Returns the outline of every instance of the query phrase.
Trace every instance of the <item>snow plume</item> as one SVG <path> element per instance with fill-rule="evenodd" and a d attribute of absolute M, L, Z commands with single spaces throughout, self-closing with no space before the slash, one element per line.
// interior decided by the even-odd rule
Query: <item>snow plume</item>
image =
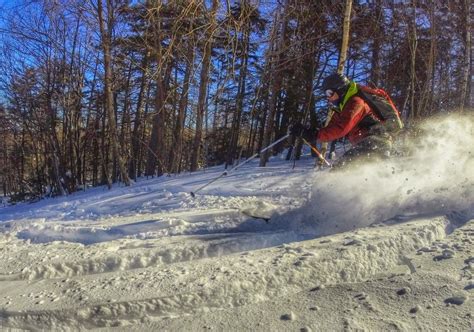
<path fill-rule="evenodd" d="M 414 134 L 403 143 L 405 152 L 409 152 L 407 157 L 397 157 L 349 167 L 342 171 L 316 173 L 312 193 L 306 206 L 285 216 L 281 216 L 276 219 L 284 219 L 291 224 L 291 228 L 305 234 L 326 235 L 350 230 L 386 220 L 400 214 L 406 215 L 445 214 L 451 211 L 473 210 L 474 206 L 474 116 L 447 116 L 441 118 L 431 119 L 419 125 Z"/>

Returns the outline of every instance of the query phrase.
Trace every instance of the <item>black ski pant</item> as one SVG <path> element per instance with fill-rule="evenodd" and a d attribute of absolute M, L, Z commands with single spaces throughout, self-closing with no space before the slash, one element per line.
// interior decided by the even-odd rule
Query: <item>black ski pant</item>
<path fill-rule="evenodd" d="M 370 161 L 376 159 L 382 159 L 387 158 L 390 156 L 392 149 L 392 142 L 390 137 L 386 136 L 370 136 L 365 139 L 349 149 L 346 153 L 333 164 L 333 168 L 336 169 L 357 163 L 361 163 Z"/>

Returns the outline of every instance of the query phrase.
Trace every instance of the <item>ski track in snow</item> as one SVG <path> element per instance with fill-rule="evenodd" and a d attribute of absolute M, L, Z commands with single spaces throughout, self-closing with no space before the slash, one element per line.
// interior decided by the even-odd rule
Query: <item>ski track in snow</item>
<path fill-rule="evenodd" d="M 346 285 L 362 285 L 369 280 L 383 280 L 403 284 L 413 279 L 430 280 L 440 274 L 462 291 L 433 290 L 433 296 L 442 297 L 443 305 L 456 306 L 466 316 L 453 317 L 454 329 L 464 330 L 469 328 L 473 272 L 474 201 L 471 191 L 459 187 L 458 183 L 426 182 L 419 173 L 426 170 L 387 164 L 377 170 L 378 177 L 367 185 L 373 193 L 358 201 L 352 191 L 366 181 L 360 176 L 348 174 L 338 182 L 337 175 L 314 169 L 314 160 L 305 155 L 294 170 L 291 163 L 274 158 L 266 168 L 257 168 L 256 161 L 217 181 L 192 198 L 188 193 L 223 173 L 220 166 L 202 172 L 140 181 L 129 188 L 117 187 L 110 191 L 95 188 L 66 197 L 0 209 L 0 327 L 39 330 L 72 330 L 96 328 L 131 328 L 192 330 L 194 314 L 215 324 L 230 312 L 253 316 L 245 310 L 264 302 L 269 307 L 281 305 L 283 300 L 297 307 L 311 300 L 310 293 L 329 293 L 325 285 L 333 285 L 335 290 Z M 384 305 L 359 292 L 352 298 L 363 311 L 359 316 L 354 311 L 341 322 L 341 329 L 363 329 L 365 323 L 371 330 L 392 329 L 433 328 L 430 322 L 422 320 L 413 325 L 411 316 L 403 318 L 388 315 L 378 323 L 370 323 L 364 318 L 381 311 Z M 299 313 L 286 312 L 276 322 L 248 327 L 257 330 L 287 330 L 285 322 L 297 322 Z M 472 170 L 472 155 L 451 169 L 455 178 L 458 171 Z M 332 307 L 328 298 L 327 309 L 319 314 L 330 318 L 338 309 Z M 463 173 L 465 187 L 473 184 L 473 173 Z M 419 314 L 424 310 L 416 303 L 406 313 Z M 381 214 L 373 211 L 387 205 L 387 197 L 393 205 Z M 249 214 L 272 217 L 268 224 L 261 219 L 251 218 Z M 408 175 L 420 178 L 406 186 L 403 181 Z M 412 291 L 403 288 L 394 291 L 396 298 Z M 332 188 L 325 199 L 320 192 Z M 445 188 L 455 195 L 450 201 Z M 309 311 L 323 310 L 313 304 Z M 442 167 L 436 167 L 436 174 L 442 174 Z M 269 316 L 261 312 L 261 319 L 265 321 Z M 364 174 L 374 173 L 371 169 L 363 169 Z M 331 293 L 335 300 L 340 293 Z M 228 326 L 238 327 L 227 321 Z"/>

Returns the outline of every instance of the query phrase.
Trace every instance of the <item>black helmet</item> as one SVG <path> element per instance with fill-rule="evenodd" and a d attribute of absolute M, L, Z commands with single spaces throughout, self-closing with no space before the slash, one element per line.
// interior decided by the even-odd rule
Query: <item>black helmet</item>
<path fill-rule="evenodd" d="M 322 86 L 322 91 L 331 90 L 338 92 L 339 93 L 346 90 L 347 86 L 349 85 L 350 81 L 345 75 L 337 73 L 333 73 L 325 78 L 323 81 Z"/>

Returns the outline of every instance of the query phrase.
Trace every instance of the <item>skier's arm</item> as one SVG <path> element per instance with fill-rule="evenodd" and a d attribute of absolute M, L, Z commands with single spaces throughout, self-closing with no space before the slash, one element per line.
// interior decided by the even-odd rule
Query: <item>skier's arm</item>
<path fill-rule="evenodd" d="M 331 120 L 328 125 L 328 126 L 319 130 L 317 137 L 318 140 L 323 142 L 336 140 L 345 136 L 368 114 L 367 106 L 360 97 L 354 97 L 347 103 L 341 113 L 336 113 Z"/>

